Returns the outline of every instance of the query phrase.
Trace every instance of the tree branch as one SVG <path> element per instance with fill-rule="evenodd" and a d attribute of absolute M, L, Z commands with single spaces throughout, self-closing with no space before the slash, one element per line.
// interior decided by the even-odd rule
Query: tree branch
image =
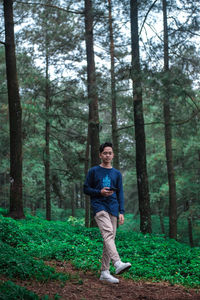
<path fill-rule="evenodd" d="M 200 111 L 200 107 L 196 104 L 192 96 L 187 93 L 186 94 L 190 99 L 197 109 L 197 111 Z"/>
<path fill-rule="evenodd" d="M 6 45 L 5 42 L 0 41 L 0 44 Z"/>
<path fill-rule="evenodd" d="M 200 110 L 198 110 L 194 112 L 188 119 L 182 120 L 177 120 L 173 122 L 170 123 L 171 127 L 172 126 L 182 125 L 189 122 L 190 121 L 196 116 L 200 113 Z M 157 122 L 144 123 L 145 126 L 150 125 L 162 124 L 163 125 L 166 123 L 159 121 Z M 135 126 L 133 123 L 132 125 L 126 126 L 121 127 L 116 130 L 118 131 L 134 127 Z"/>
<path fill-rule="evenodd" d="M 191 117 L 185 120 L 176 121 L 173 123 L 171 124 L 174 125 L 182 125 L 189 122 L 190 121 L 197 115 L 199 114 L 200 110 L 195 111 L 191 116 L 189 116 Z"/>
<path fill-rule="evenodd" d="M 148 16 L 148 15 L 153 7 L 157 1 L 158 0 L 155 0 L 151 6 L 150 7 L 146 15 L 145 16 L 143 23 L 140 30 L 139 35 L 140 37 L 140 35 L 145 23 Z"/>
<path fill-rule="evenodd" d="M 61 7 L 55 6 L 57 5 L 46 4 L 38 3 L 28 2 L 18 1 L 14 1 L 17 3 L 29 5 L 35 5 L 48 7 L 64 11 L 69 13 L 78 14 L 84 14 L 84 11 L 77 11 L 69 10 Z"/>

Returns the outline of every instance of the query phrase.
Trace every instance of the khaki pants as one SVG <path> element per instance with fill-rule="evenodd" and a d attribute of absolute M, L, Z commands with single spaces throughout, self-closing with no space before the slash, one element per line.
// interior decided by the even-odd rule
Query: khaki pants
<path fill-rule="evenodd" d="M 101 269 L 102 271 L 111 269 L 110 268 L 110 262 L 111 260 L 113 264 L 120 259 L 119 255 L 117 251 L 115 243 L 115 239 L 117 224 L 117 217 L 114 216 L 102 210 L 95 215 L 95 219 L 103 238 L 103 249 L 102 264 Z"/>

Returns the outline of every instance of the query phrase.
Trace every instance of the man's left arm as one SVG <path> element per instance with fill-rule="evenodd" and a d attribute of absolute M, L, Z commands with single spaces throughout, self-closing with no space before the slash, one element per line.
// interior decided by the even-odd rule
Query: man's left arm
<path fill-rule="evenodd" d="M 124 211 L 125 213 L 124 206 L 124 198 L 123 187 L 122 176 L 120 172 L 118 180 L 118 194 L 119 210 L 119 223 L 121 226 L 124 222 Z"/>

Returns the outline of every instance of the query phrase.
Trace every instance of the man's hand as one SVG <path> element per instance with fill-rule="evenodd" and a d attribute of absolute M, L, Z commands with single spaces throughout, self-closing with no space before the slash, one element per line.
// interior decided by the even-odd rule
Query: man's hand
<path fill-rule="evenodd" d="M 124 223 L 124 215 L 123 214 L 119 214 L 119 225 L 123 225 Z"/>
<path fill-rule="evenodd" d="M 108 188 L 110 187 L 105 187 L 101 190 L 101 194 L 106 197 L 111 196 L 113 193 L 113 191 Z"/>

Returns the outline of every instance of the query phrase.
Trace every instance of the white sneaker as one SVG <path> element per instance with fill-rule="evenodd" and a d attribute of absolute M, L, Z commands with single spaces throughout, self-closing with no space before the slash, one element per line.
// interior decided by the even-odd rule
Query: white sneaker
<path fill-rule="evenodd" d="M 119 283 L 119 280 L 111 275 L 109 270 L 104 270 L 106 271 L 101 271 L 101 273 L 100 280 L 105 281 L 111 283 Z"/>
<path fill-rule="evenodd" d="M 123 263 L 123 262 L 119 260 L 120 261 L 117 261 L 114 265 L 114 266 L 116 270 L 116 275 L 120 274 L 128 270 L 131 266 L 131 264 L 129 263 Z"/>

